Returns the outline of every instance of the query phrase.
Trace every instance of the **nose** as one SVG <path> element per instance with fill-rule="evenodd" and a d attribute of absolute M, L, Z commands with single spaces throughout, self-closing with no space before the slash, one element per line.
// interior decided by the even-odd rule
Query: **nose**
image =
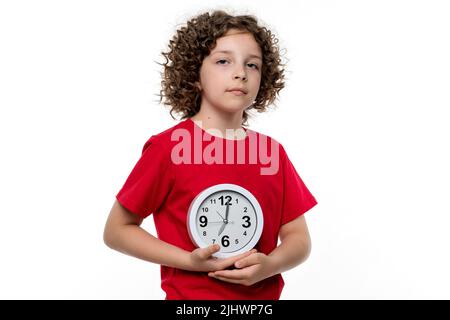
<path fill-rule="evenodd" d="M 244 69 L 243 68 L 239 68 L 239 69 L 235 71 L 234 79 L 236 79 L 240 78 L 244 81 L 248 80 L 247 79 L 246 73 Z"/>

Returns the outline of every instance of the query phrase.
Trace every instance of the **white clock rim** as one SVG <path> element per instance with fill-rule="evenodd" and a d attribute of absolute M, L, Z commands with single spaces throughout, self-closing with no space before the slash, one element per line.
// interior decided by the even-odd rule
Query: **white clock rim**
<path fill-rule="evenodd" d="M 243 187 L 236 184 L 224 183 L 226 184 L 220 184 L 209 187 L 200 192 L 192 202 L 188 211 L 188 232 L 191 239 L 197 247 L 201 247 L 203 248 L 209 246 L 209 244 L 205 243 L 199 235 L 194 231 L 196 226 L 196 213 L 200 206 L 207 197 L 216 192 L 229 190 L 241 193 L 249 199 L 254 207 L 258 220 L 259 220 L 253 238 L 243 247 L 235 252 L 231 253 L 216 252 L 212 256 L 219 258 L 225 258 L 246 252 L 252 249 L 260 239 L 264 224 L 264 219 L 261 207 L 255 196 L 249 191 Z"/>

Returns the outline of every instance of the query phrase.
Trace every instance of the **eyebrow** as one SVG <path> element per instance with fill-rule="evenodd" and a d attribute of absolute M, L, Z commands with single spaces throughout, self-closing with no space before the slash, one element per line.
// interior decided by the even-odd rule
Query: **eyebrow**
<path fill-rule="evenodd" d="M 212 54 L 220 53 L 224 53 L 231 54 L 234 52 L 227 50 L 222 50 L 218 51 L 216 51 Z M 251 54 L 248 56 L 251 58 L 256 58 L 262 60 L 262 59 L 259 55 Z"/>

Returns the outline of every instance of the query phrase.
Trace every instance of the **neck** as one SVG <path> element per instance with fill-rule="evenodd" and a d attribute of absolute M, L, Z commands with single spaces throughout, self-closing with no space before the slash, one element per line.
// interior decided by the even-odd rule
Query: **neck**
<path fill-rule="evenodd" d="M 237 140 L 245 138 L 246 134 L 242 127 L 242 113 L 217 113 L 210 111 L 208 112 L 201 109 L 198 113 L 190 118 L 203 128 L 202 129 L 213 135 L 217 136 L 218 134 L 227 139 L 237 139 Z"/>

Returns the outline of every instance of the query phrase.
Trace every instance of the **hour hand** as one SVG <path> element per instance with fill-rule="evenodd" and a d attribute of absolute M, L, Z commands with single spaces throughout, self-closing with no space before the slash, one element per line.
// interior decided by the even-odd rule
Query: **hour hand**
<path fill-rule="evenodd" d="M 226 223 L 223 223 L 218 233 L 218 236 L 220 236 L 220 235 L 223 231 L 226 225 Z"/>

